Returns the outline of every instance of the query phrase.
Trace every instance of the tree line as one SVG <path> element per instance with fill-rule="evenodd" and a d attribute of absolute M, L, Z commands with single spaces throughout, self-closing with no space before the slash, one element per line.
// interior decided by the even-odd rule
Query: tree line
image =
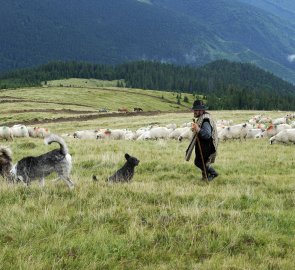
<path fill-rule="evenodd" d="M 269 110 L 277 109 L 282 110 L 295 110 L 295 86 L 251 64 L 231 62 L 224 60 L 219 60 L 198 68 L 187 66 L 179 66 L 175 65 L 149 61 L 142 61 L 132 62 L 114 66 L 110 65 L 94 64 L 79 62 L 52 62 L 35 68 L 19 69 L 0 75 L 0 89 L 23 87 L 39 86 L 43 82 L 54 80 L 70 78 L 91 78 L 103 80 L 118 80 L 118 87 L 138 88 L 147 89 L 169 91 L 180 93 L 185 92 L 204 96 L 211 110 L 212 109 L 246 109 Z"/>

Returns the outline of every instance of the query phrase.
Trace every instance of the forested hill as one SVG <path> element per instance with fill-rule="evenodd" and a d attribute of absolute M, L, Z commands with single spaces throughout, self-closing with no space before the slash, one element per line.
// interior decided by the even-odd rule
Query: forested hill
<path fill-rule="evenodd" d="M 134 0 L 31 0 L 0 0 L 0 33 L 1 37 L 0 48 L 0 71 L 6 71 L 26 67 L 31 67 L 53 61 L 85 61 L 90 63 L 119 64 L 132 61 L 146 60 L 185 65 L 201 66 L 215 60 L 226 59 L 232 61 L 252 63 L 285 79 L 295 83 L 295 60 L 287 57 L 294 55 L 295 41 L 295 28 L 282 17 L 276 16 L 268 10 L 259 8 L 236 0 Z"/>
<path fill-rule="evenodd" d="M 225 60 L 219 60 L 198 68 L 194 68 L 190 66 L 176 66 L 176 65 L 145 61 L 133 62 L 115 66 L 107 65 L 101 65 L 76 62 L 54 62 L 35 68 L 18 70 L 0 75 L 0 88 L 31 86 L 40 85 L 42 81 L 70 78 L 92 78 L 104 80 L 118 80 L 118 86 L 123 87 L 195 93 L 205 95 L 210 102 L 211 108 L 218 109 L 270 109 L 295 110 L 295 86 L 251 64 L 236 63 Z M 124 85 L 120 80 L 124 80 Z"/>

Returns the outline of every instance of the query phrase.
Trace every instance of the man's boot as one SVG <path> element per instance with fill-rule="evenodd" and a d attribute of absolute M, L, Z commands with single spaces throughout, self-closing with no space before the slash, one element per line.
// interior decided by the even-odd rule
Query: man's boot
<path fill-rule="evenodd" d="M 208 180 L 211 181 L 216 177 L 218 176 L 218 174 L 214 169 L 213 167 L 208 167 L 207 171 L 208 175 Z"/>

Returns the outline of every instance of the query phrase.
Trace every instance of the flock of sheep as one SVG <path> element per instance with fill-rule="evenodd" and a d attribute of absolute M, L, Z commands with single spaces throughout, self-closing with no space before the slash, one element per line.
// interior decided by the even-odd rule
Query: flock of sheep
<path fill-rule="evenodd" d="M 37 127 L 28 127 L 24 125 L 20 124 L 11 127 L 5 126 L 0 126 L 0 138 L 8 140 L 12 140 L 16 137 L 31 137 L 38 138 L 36 137 L 42 138 L 47 137 L 50 133 L 49 129 L 45 128 Z"/>
<path fill-rule="evenodd" d="M 232 139 L 247 139 L 252 138 L 256 139 L 261 138 L 269 138 L 271 144 L 278 142 L 288 143 L 290 142 L 295 143 L 295 121 L 291 122 L 295 118 L 295 114 L 288 114 L 288 115 L 275 119 L 271 119 L 270 117 L 259 115 L 254 116 L 246 122 L 244 123 L 234 125 L 232 120 L 216 120 L 219 141 L 224 141 Z M 63 136 L 72 136 L 79 139 L 102 139 L 125 140 L 140 140 L 173 139 L 180 141 L 186 139 L 190 140 L 192 137 L 191 122 L 182 124 L 178 127 L 174 123 L 163 126 L 151 126 L 142 127 L 134 131 L 127 129 L 110 129 L 88 130 L 75 131 L 73 135 L 69 134 L 63 134 Z"/>
<path fill-rule="evenodd" d="M 234 125 L 232 120 L 216 120 L 219 141 L 224 141 L 232 139 L 243 139 L 252 138 L 256 139 L 261 138 L 268 138 L 271 144 L 279 142 L 286 143 L 295 143 L 295 121 L 293 121 L 295 114 L 289 114 L 280 118 L 272 119 L 269 117 L 261 115 L 256 115 L 244 123 Z M 168 139 L 175 139 L 179 141 L 186 139 L 190 140 L 192 137 L 191 122 L 182 124 L 178 127 L 174 123 L 163 126 L 151 125 L 139 128 L 135 131 L 128 129 L 110 129 L 88 130 L 83 130 L 77 131 L 72 134 L 62 134 L 63 137 L 71 137 L 79 139 L 96 139 L 101 140 L 105 139 L 122 140 L 145 140 Z M 27 127 L 24 125 L 16 125 L 10 128 L 5 126 L 0 127 L 0 138 L 8 140 L 13 140 L 14 137 L 46 137 L 51 133 L 47 128 L 33 127 Z"/>

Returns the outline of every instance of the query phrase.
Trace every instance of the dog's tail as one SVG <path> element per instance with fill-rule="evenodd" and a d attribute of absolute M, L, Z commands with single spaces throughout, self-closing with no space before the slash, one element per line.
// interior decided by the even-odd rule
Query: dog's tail
<path fill-rule="evenodd" d="M 45 144 L 51 144 L 53 142 L 57 142 L 60 146 L 60 150 L 62 154 L 66 156 L 68 154 L 68 150 L 67 146 L 65 142 L 62 138 L 57 135 L 53 134 L 50 135 L 44 139 Z"/>
<path fill-rule="evenodd" d="M 10 163 L 12 160 L 12 152 L 10 148 L 4 146 L 0 146 L 0 162 L 3 163 Z"/>

